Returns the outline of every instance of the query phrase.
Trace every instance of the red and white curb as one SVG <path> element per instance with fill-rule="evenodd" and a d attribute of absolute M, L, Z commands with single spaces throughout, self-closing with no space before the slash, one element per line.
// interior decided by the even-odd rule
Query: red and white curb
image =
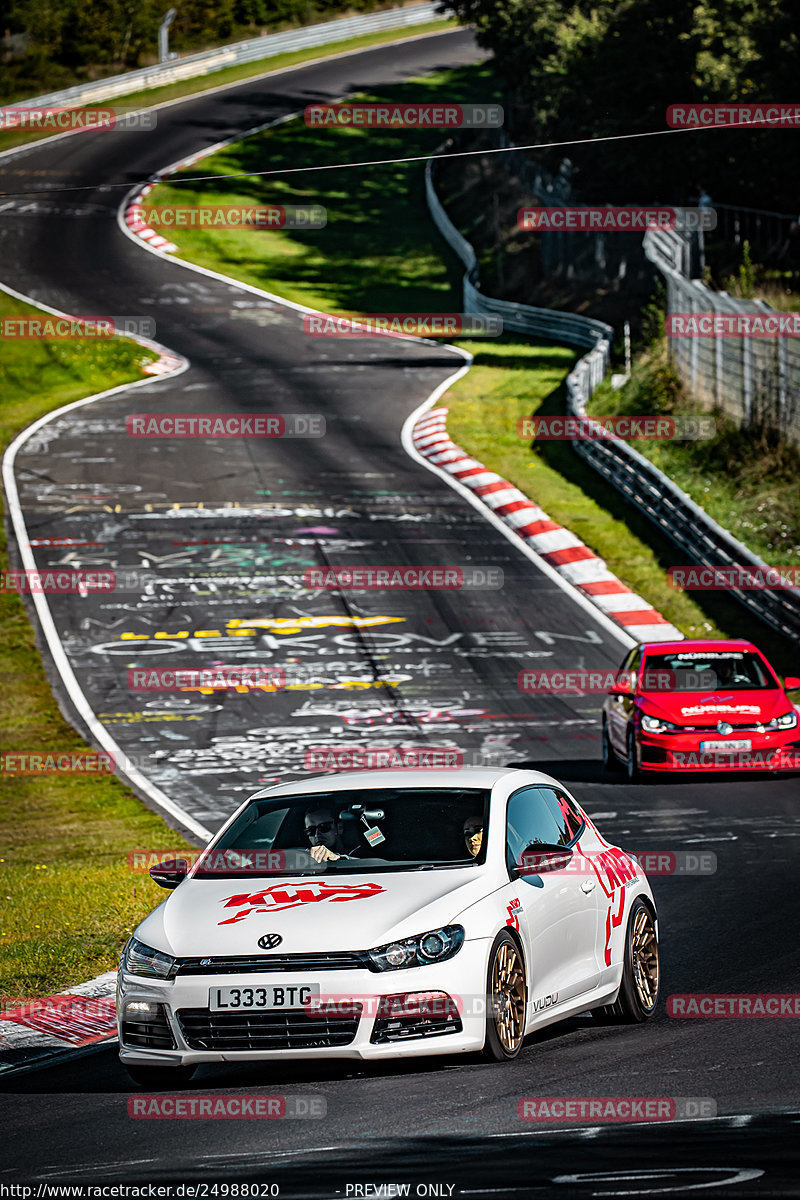
<path fill-rule="evenodd" d="M 439 407 L 428 411 L 414 425 L 412 440 L 417 452 L 440 470 L 452 476 L 469 489 L 567 582 L 572 585 L 636 641 L 682 640 L 683 635 L 656 610 L 609 571 L 604 561 L 568 530 L 551 520 L 547 514 L 512 484 L 467 454 L 449 438 L 446 427 L 447 407 Z"/>
<path fill-rule="evenodd" d="M 146 196 L 153 190 L 156 182 L 145 185 L 141 190 L 131 201 L 126 209 L 124 219 L 131 232 L 145 241 L 152 246 L 164 252 L 169 253 L 177 251 L 178 247 L 162 235 L 149 227 L 143 219 L 141 207 Z"/>
<path fill-rule="evenodd" d="M 50 997 L 25 1001 L 21 1000 L 11 1005 L 6 1001 L 0 1014 L 0 1073 L 21 1069 L 68 1055 L 117 1036 L 115 1001 L 116 972 L 111 971 Z"/>

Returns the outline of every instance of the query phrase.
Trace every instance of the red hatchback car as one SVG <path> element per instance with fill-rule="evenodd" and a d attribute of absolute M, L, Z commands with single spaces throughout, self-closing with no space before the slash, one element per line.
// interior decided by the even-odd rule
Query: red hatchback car
<path fill-rule="evenodd" d="M 610 769 L 624 762 L 629 780 L 635 780 L 641 772 L 767 769 L 800 770 L 800 734 L 798 712 L 785 693 L 800 687 L 800 678 L 786 677 L 782 684 L 763 654 L 752 644 L 743 640 L 701 640 L 642 643 L 627 654 L 602 709 L 603 764 Z"/>

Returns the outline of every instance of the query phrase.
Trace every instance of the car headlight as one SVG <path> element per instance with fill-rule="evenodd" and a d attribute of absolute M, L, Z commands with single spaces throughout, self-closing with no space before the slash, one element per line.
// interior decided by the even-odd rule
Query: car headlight
<path fill-rule="evenodd" d="M 373 964 L 381 971 L 416 967 L 444 961 L 457 953 L 463 943 L 464 937 L 464 930 L 462 926 L 455 925 L 441 928 L 413 937 L 401 940 L 369 950 L 368 954 Z"/>
<path fill-rule="evenodd" d="M 674 724 L 646 714 L 643 714 L 641 718 L 641 726 L 644 731 L 650 733 L 657 733 L 675 732 L 680 731 L 680 727 Z"/>
<path fill-rule="evenodd" d="M 765 725 L 766 730 L 789 729 L 796 727 L 798 723 L 798 716 L 796 710 L 792 711 L 773 719 Z"/>
<path fill-rule="evenodd" d="M 153 949 L 133 937 L 129 941 L 123 953 L 120 965 L 122 970 L 131 974 L 153 978 L 166 979 L 172 979 L 176 973 L 177 963 L 176 959 L 171 956 Z"/>

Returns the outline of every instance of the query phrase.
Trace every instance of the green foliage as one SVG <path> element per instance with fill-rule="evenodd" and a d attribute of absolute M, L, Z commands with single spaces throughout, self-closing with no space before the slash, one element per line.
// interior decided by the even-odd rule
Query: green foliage
<path fill-rule="evenodd" d="M 560 141 L 666 130 L 666 107 L 678 103 L 779 100 L 792 95 L 800 66 L 800 35 L 795 0 L 698 0 L 546 0 L 443 0 L 443 8 L 476 25 L 479 43 L 495 53 L 506 79 L 513 135 L 518 142 Z M 790 157 L 786 130 L 749 131 L 712 129 L 601 145 L 570 147 L 567 152 L 578 165 L 582 199 L 626 203 L 659 200 L 686 203 L 698 180 L 725 200 L 792 212 L 800 189 L 800 171 L 796 154 Z M 555 167 L 565 150 L 555 149 L 546 165 Z"/>
<path fill-rule="evenodd" d="M 28 34 L 29 41 L 26 55 L 5 62 L 0 83 L 0 101 L 5 101 L 123 70 L 157 62 L 158 27 L 169 5 L 161 0 L 10 0 L 4 10 L 1 31 Z M 184 53 L 335 17 L 391 6 L 391 0 L 176 0 L 177 15 L 168 35 L 171 50 Z"/>

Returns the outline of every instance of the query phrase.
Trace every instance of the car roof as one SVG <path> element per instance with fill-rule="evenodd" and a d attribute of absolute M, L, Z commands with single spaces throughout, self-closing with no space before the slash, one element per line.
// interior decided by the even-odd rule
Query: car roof
<path fill-rule="evenodd" d="M 703 650 L 748 650 L 759 653 L 756 646 L 752 643 L 744 639 L 685 639 L 680 641 L 648 642 L 642 644 L 642 651 L 653 651 L 661 653 L 673 653 L 691 650 L 705 651 Z"/>
<path fill-rule="evenodd" d="M 519 778 L 520 786 L 527 784 L 551 784 L 558 781 L 540 771 L 504 767 L 498 768 L 417 769 L 411 768 L 342 772 L 303 779 L 297 779 L 256 792 L 249 799 L 254 799 L 287 795 L 310 795 L 327 792 L 386 787 L 405 788 L 436 787 L 490 789 L 507 777 Z"/>

